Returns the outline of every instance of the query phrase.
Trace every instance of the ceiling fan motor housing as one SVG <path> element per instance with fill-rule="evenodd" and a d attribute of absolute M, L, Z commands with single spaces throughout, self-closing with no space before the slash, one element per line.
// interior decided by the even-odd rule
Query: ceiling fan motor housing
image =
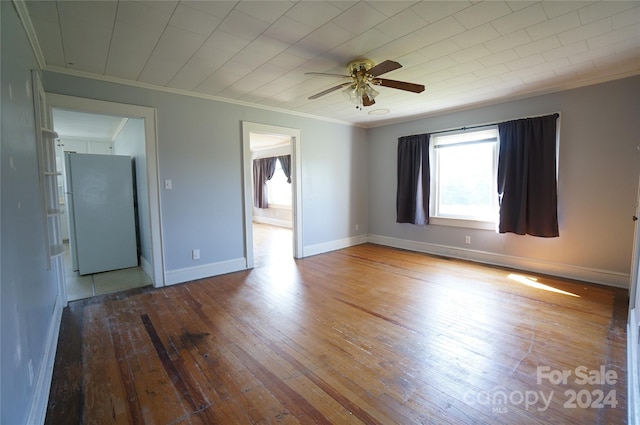
<path fill-rule="evenodd" d="M 347 68 L 349 75 L 354 76 L 354 77 L 359 75 L 365 76 L 366 72 L 375 66 L 375 62 L 369 59 L 358 59 L 348 63 Z"/>

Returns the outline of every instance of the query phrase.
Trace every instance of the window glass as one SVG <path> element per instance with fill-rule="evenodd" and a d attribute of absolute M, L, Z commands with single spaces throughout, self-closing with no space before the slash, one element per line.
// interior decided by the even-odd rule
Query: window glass
<path fill-rule="evenodd" d="M 495 221 L 497 216 L 496 170 L 497 158 L 497 129 L 489 129 L 448 135 L 446 134 L 434 136 L 432 140 L 432 154 L 434 161 L 432 180 L 432 209 L 431 213 L 433 217 L 473 220 L 489 222 Z"/>
<path fill-rule="evenodd" d="M 267 182 L 268 190 L 268 201 L 271 206 L 286 206 L 290 207 L 292 198 L 291 191 L 291 184 L 287 182 L 287 178 L 283 171 L 279 159 L 276 163 L 276 169 L 272 178 Z"/>

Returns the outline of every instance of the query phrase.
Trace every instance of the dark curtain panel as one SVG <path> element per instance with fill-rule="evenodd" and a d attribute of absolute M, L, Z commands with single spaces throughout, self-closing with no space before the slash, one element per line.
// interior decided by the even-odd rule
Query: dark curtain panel
<path fill-rule="evenodd" d="M 429 218 L 430 173 L 429 162 L 429 144 L 430 134 L 423 134 L 402 137 L 398 138 L 397 180 L 397 193 L 396 206 L 398 223 L 428 224 Z"/>
<path fill-rule="evenodd" d="M 285 156 L 281 156 L 277 157 L 280 162 L 282 169 L 284 173 L 287 178 L 287 182 L 291 184 L 291 155 L 283 155 Z"/>
<path fill-rule="evenodd" d="M 272 178 L 276 167 L 276 160 L 275 156 L 270 158 L 262 158 L 253 160 L 254 206 L 257 208 L 268 208 L 268 195 L 266 182 Z"/>
<path fill-rule="evenodd" d="M 499 233 L 511 232 L 522 235 L 526 234 L 542 237 L 559 237 L 557 213 L 556 150 L 556 122 L 559 114 L 516 120 L 498 124 L 500 141 L 498 169 L 498 191 L 500 202 Z"/>

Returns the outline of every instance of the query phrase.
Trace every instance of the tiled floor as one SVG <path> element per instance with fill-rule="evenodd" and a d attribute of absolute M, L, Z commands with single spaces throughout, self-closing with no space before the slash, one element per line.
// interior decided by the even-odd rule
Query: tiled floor
<path fill-rule="evenodd" d="M 67 300 L 70 301 L 92 297 L 92 296 L 105 294 L 143 286 L 151 285 L 152 281 L 140 267 L 131 268 L 82 276 L 72 270 L 69 246 L 65 243 L 65 275 L 67 296 Z"/>

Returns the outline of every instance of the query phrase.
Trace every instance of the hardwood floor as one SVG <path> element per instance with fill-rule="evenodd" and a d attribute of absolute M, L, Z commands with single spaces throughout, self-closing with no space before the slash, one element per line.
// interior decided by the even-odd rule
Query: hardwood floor
<path fill-rule="evenodd" d="M 258 223 L 253 223 L 254 262 L 254 267 L 257 268 L 264 266 L 276 266 L 281 263 L 285 267 L 290 267 L 293 257 L 293 241 L 292 230 L 288 228 Z"/>
<path fill-rule="evenodd" d="M 290 262 L 265 263 L 254 269 L 160 289 L 143 288 L 71 303 L 64 313 L 46 424 L 120 424 L 353 423 L 376 424 L 626 424 L 626 335 L 627 291 L 543 276 L 534 282 L 513 271 L 368 244 Z M 571 371 L 565 382 L 559 379 L 563 371 Z M 607 380 L 595 375 L 604 370 Z M 582 382 L 585 374 L 592 382 Z"/>

